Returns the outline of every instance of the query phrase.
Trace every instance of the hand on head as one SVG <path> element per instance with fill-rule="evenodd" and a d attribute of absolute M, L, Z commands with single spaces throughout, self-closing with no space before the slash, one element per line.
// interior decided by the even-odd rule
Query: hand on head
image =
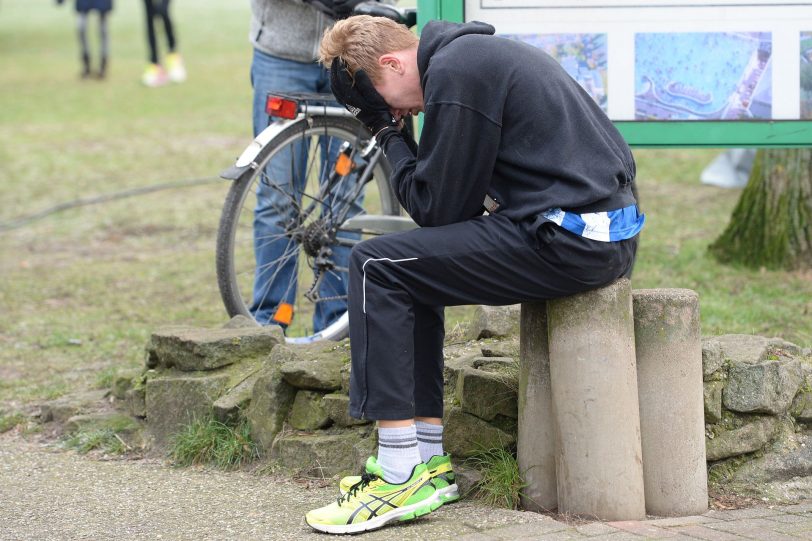
<path fill-rule="evenodd" d="M 335 57 L 332 62 L 330 70 L 331 90 L 338 101 L 343 105 L 375 135 L 387 127 L 398 128 L 398 123 L 392 114 L 389 106 L 374 86 L 368 75 L 362 70 L 357 70 L 354 75 L 350 73 L 348 67 L 340 57 Z"/>

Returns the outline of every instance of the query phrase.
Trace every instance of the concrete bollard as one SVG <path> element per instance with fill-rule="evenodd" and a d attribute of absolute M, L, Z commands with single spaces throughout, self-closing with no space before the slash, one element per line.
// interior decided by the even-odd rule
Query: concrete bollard
<path fill-rule="evenodd" d="M 520 322 L 520 360 L 518 406 L 518 432 L 517 455 L 519 471 L 526 485 L 522 491 L 521 502 L 524 509 L 539 512 L 552 510 L 557 507 L 557 493 L 555 467 L 555 442 L 551 395 L 546 302 L 522 303 Z"/>
<path fill-rule="evenodd" d="M 703 383 L 699 306 L 697 293 L 686 289 L 634 290 L 633 301 L 646 509 L 649 514 L 661 516 L 678 516 L 697 515 L 706 512 L 708 500 L 704 422 Z"/>
<path fill-rule="evenodd" d="M 557 440 L 556 463 L 557 491 L 559 512 L 613 521 L 642 519 L 645 515 L 645 507 L 632 310 L 632 299 L 629 280 L 621 279 L 607 287 L 548 302 L 549 347 L 553 414 Z"/>

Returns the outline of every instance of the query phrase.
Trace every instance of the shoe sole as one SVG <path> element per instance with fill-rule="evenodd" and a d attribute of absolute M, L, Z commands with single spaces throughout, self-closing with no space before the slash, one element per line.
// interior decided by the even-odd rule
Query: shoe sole
<path fill-rule="evenodd" d="M 411 520 L 427 514 L 442 506 L 443 502 L 438 491 L 435 491 L 429 498 L 411 505 L 399 508 L 383 515 L 360 523 L 343 525 L 312 524 L 306 521 L 309 526 L 319 531 L 334 534 L 351 534 L 378 529 L 383 527 L 391 522 Z"/>
<path fill-rule="evenodd" d="M 437 493 L 439 494 L 443 504 L 456 502 L 460 497 L 458 487 L 456 483 L 448 486 L 441 489 L 437 489 Z"/>

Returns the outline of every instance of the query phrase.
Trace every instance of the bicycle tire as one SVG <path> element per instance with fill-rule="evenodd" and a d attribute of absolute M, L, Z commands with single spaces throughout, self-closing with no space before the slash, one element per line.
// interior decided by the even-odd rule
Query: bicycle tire
<path fill-rule="evenodd" d="M 218 229 L 216 249 L 216 268 L 219 290 L 229 318 L 239 314 L 255 319 L 250 309 L 254 275 L 257 271 L 253 256 L 253 231 L 251 235 L 251 258 L 247 256 L 246 223 L 253 223 L 257 182 L 274 183 L 265 172 L 267 163 L 303 140 L 311 141 L 306 151 L 308 164 L 313 153 L 316 161 L 319 146 L 316 141 L 327 141 L 330 146 L 347 140 L 360 149 L 371 137 L 368 131 L 352 117 L 313 116 L 285 128 L 262 149 L 255 160 L 258 167 L 249 170 L 232 183 L 225 200 Z M 364 197 L 364 213 L 370 208 L 378 214 L 400 216 L 400 206 L 390 186 L 391 167 L 382 154 L 373 171 L 373 180 L 367 185 Z M 326 328 L 316 332 L 305 323 L 286 326 L 286 341 L 290 343 L 303 343 L 321 340 L 340 340 L 348 335 L 348 319 L 345 306 L 343 315 Z M 300 293 L 303 269 L 308 269 L 307 258 L 304 254 L 304 243 L 299 243 L 295 255 L 288 255 L 298 261 L 295 289 L 294 318 L 312 319 Z M 305 192 L 314 187 L 312 180 L 308 180 Z M 308 178 L 313 174 L 308 165 Z M 345 184 L 341 189 L 346 189 L 351 184 Z M 317 176 L 324 177 L 322 170 Z M 324 179 L 318 178 L 319 186 Z"/>

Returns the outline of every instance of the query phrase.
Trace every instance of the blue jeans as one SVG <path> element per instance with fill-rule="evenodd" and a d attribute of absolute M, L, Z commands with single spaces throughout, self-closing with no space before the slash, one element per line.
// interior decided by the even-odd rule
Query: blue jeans
<path fill-rule="evenodd" d="M 280 303 L 295 305 L 299 244 L 285 235 L 285 224 L 295 217 L 297 203 L 307 207 L 313 200 L 302 196 L 306 182 L 308 142 L 301 142 L 278 154 L 266 167 L 264 172 L 269 182 L 259 182 L 257 188 L 257 201 L 254 214 L 254 243 L 256 267 L 251 313 L 260 324 L 278 323 L 273 318 Z M 329 78 L 326 70 L 316 63 L 302 63 L 271 56 L 255 49 L 251 70 L 251 80 L 254 91 L 253 110 L 253 124 L 255 136 L 268 126 L 270 120 L 264 110 L 267 92 L 330 92 Z M 317 302 L 313 318 L 313 331 L 317 332 L 334 322 L 346 309 L 346 299 Z M 319 288 L 319 297 L 345 297 L 347 289 L 347 272 L 327 271 Z M 334 164 L 341 141 L 328 137 L 320 137 L 321 155 Z M 350 247 L 333 247 L 332 261 L 337 267 L 348 268 Z M 363 193 L 351 204 L 347 218 L 362 212 Z M 323 162 L 319 165 L 321 182 L 325 181 L 329 173 L 328 166 Z M 334 192 L 335 199 L 346 199 L 347 188 L 340 188 Z M 353 183 L 348 176 L 341 186 L 352 187 Z M 325 201 L 326 206 L 331 206 L 331 201 Z"/>

